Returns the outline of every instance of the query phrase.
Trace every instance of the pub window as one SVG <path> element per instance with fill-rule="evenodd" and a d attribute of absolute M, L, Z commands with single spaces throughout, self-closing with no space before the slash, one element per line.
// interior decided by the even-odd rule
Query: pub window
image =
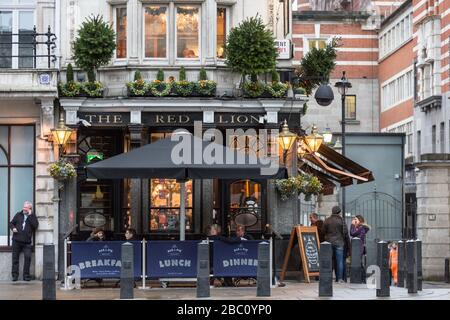
<path fill-rule="evenodd" d="M 231 219 L 229 227 L 230 231 L 235 231 L 238 224 L 246 225 L 248 231 L 262 231 L 262 222 L 261 209 L 262 203 L 261 184 L 250 180 L 240 180 L 233 182 L 230 186 L 230 207 Z"/>
<path fill-rule="evenodd" d="M 178 58 L 194 59 L 199 58 L 200 41 L 199 36 L 200 36 L 199 13 L 200 10 L 199 7 L 191 6 L 177 6 L 176 9 L 176 50 Z"/>
<path fill-rule="evenodd" d="M 127 57 L 127 11 L 126 7 L 118 7 L 115 9 L 116 15 L 115 13 L 116 36 L 116 58 L 122 59 Z"/>
<path fill-rule="evenodd" d="M 34 14 L 35 0 L 29 0 L 25 1 L 19 0 L 11 0 L 7 1 L 0 1 L 0 68 L 35 68 L 33 55 L 35 55 L 32 34 L 35 23 L 34 18 Z M 14 5 L 20 5 L 20 10 L 14 8 Z M 10 6 L 2 8 L 3 3 Z M 17 37 L 12 35 L 17 33 Z"/>
<path fill-rule="evenodd" d="M 150 232 L 179 232 L 180 198 L 180 184 L 174 179 L 150 179 Z M 193 232 L 193 184 L 191 179 L 185 183 L 186 195 L 186 200 L 185 204 L 186 210 L 186 223 L 185 221 L 186 232 Z M 153 143 L 161 139 L 169 138 L 172 133 L 166 132 L 156 132 L 150 134 L 150 141 Z"/>
<path fill-rule="evenodd" d="M 10 239 L 11 234 L 8 225 L 14 214 L 22 209 L 22 206 L 25 201 L 30 201 L 34 204 L 34 170 L 35 130 L 34 126 L 10 126 L 0 125 L 0 246 L 11 246 Z"/>
<path fill-rule="evenodd" d="M 168 17 L 167 12 L 167 6 L 147 6 L 144 13 L 145 17 L 145 58 L 167 58 L 167 25 L 168 27 L 167 20 Z"/>
<path fill-rule="evenodd" d="M 227 33 L 229 21 L 229 8 L 223 7 L 218 7 L 217 10 L 217 27 L 216 50 L 217 58 L 223 59 L 226 58 L 225 53 L 225 46 L 227 38 Z"/>
<path fill-rule="evenodd" d="M 326 40 L 324 39 L 309 39 L 308 42 L 308 50 L 312 49 L 313 48 L 320 49 L 324 49 L 326 46 Z"/>
<path fill-rule="evenodd" d="M 349 120 L 355 120 L 356 118 L 356 95 L 346 95 L 345 98 L 345 118 Z"/>

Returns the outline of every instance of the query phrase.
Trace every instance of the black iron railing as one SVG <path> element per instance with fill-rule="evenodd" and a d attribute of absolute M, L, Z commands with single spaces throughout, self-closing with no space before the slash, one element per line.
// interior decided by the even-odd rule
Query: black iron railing
<path fill-rule="evenodd" d="M 50 25 L 46 33 L 36 33 L 36 26 L 34 26 L 32 31 L 22 31 L 18 33 L 6 32 L 0 32 L 0 68 L 13 68 L 13 58 L 18 58 L 18 68 L 36 68 L 37 64 L 37 58 L 43 58 L 47 60 L 47 67 L 50 68 L 52 62 L 55 62 L 57 58 L 53 51 L 56 47 L 56 35 L 51 32 Z M 12 54 L 16 51 L 13 50 L 14 46 L 17 46 L 17 54 Z M 43 50 L 38 46 L 45 46 Z"/>

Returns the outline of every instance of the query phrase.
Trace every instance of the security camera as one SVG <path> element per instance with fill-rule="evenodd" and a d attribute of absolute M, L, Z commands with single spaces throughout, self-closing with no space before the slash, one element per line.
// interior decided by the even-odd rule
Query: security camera
<path fill-rule="evenodd" d="M 92 124 L 86 120 L 84 119 L 77 118 L 77 123 L 81 123 L 83 126 L 88 127 L 92 126 Z"/>

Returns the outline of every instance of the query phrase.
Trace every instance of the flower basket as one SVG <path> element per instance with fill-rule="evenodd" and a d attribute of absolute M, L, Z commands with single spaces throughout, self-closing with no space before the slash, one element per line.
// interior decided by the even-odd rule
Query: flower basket
<path fill-rule="evenodd" d="M 211 80 L 199 80 L 196 84 L 195 90 L 198 95 L 203 96 L 212 97 L 210 96 L 215 96 L 216 92 L 217 85 L 215 81 Z"/>
<path fill-rule="evenodd" d="M 273 83 L 266 86 L 266 91 L 271 97 L 276 98 L 281 98 L 286 96 L 287 94 L 288 86 L 289 85 L 281 82 L 273 82 Z"/>
<path fill-rule="evenodd" d="M 55 162 L 50 165 L 48 169 L 51 176 L 52 177 L 57 180 L 62 182 L 70 179 L 76 177 L 76 170 L 74 166 L 70 163 L 66 161 L 62 160 L 58 160 L 60 161 Z"/>
<path fill-rule="evenodd" d="M 245 82 L 243 86 L 244 96 L 247 97 L 255 98 L 257 97 L 261 97 L 265 90 L 265 84 L 258 81 L 256 82 Z"/>
<path fill-rule="evenodd" d="M 163 82 L 159 80 L 156 80 L 152 81 L 150 85 L 149 84 L 151 94 L 157 97 L 162 97 L 167 96 L 170 94 L 172 87 L 173 86 L 169 83 Z"/>
<path fill-rule="evenodd" d="M 281 179 L 276 181 L 276 187 L 280 194 L 281 200 L 284 201 L 295 195 L 302 193 L 305 195 L 305 200 L 309 201 L 312 195 L 318 195 L 322 190 L 322 185 L 318 178 L 310 174 L 300 174 L 300 175 L 286 179 Z"/>
<path fill-rule="evenodd" d="M 93 81 L 95 82 L 87 82 L 82 84 L 81 88 L 82 93 L 84 93 L 89 97 L 103 97 L 104 88 L 102 84 L 98 81 Z"/>
<path fill-rule="evenodd" d="M 195 83 L 189 81 L 183 80 L 182 81 L 178 81 L 174 82 L 174 86 L 176 94 L 184 97 L 192 95 L 195 85 Z"/>
<path fill-rule="evenodd" d="M 137 79 L 137 80 L 130 82 L 127 83 L 128 96 L 138 97 L 139 96 L 144 96 L 148 94 L 148 86 L 144 80 L 142 79 Z"/>
<path fill-rule="evenodd" d="M 75 97 L 80 95 L 81 88 L 80 84 L 74 81 L 70 81 L 66 83 L 59 83 L 58 85 L 59 95 L 65 97 Z"/>

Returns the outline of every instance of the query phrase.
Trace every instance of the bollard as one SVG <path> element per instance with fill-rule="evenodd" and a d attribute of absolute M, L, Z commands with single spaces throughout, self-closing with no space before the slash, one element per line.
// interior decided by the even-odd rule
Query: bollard
<path fill-rule="evenodd" d="M 362 283 L 362 270 L 361 249 L 362 243 L 360 239 L 358 238 L 353 238 L 351 242 L 351 262 L 350 279 L 350 283 L 353 283 L 358 284 Z"/>
<path fill-rule="evenodd" d="M 444 269 L 445 267 L 444 273 L 445 281 L 446 283 L 450 283 L 450 260 L 449 258 L 445 258 L 445 264 Z"/>
<path fill-rule="evenodd" d="M 407 282 L 408 293 L 417 293 L 417 251 L 415 247 L 415 241 L 413 240 L 408 240 L 406 243 L 406 255 L 407 275 L 406 284 Z"/>
<path fill-rule="evenodd" d="M 43 250 L 43 266 L 44 264 L 43 272 L 42 295 L 42 300 L 56 300 L 56 295 L 55 260 L 55 247 L 52 243 L 51 245 L 44 245 Z"/>
<path fill-rule="evenodd" d="M 204 241 L 199 243 L 198 243 L 197 266 L 197 298 L 210 297 L 210 272 L 209 241 Z"/>
<path fill-rule="evenodd" d="M 390 285 L 389 262 L 389 258 L 388 245 L 386 241 L 379 241 L 377 244 L 377 264 L 380 270 L 380 288 L 377 288 L 376 293 L 376 297 L 390 297 Z"/>
<path fill-rule="evenodd" d="M 128 242 L 121 244 L 121 268 L 120 291 L 120 299 L 134 299 L 134 268 L 133 245 Z"/>
<path fill-rule="evenodd" d="M 405 267 L 405 242 L 401 240 L 400 240 L 397 247 L 398 253 L 398 259 L 397 280 L 398 280 L 397 285 L 399 287 L 404 287 L 405 285 L 405 276 L 406 272 Z"/>
<path fill-rule="evenodd" d="M 333 281 L 332 272 L 333 268 L 332 259 L 332 248 L 330 242 L 321 242 L 320 245 L 319 260 L 320 258 L 319 265 L 319 297 L 333 297 Z"/>
<path fill-rule="evenodd" d="M 416 255 L 417 275 L 417 289 L 418 291 L 422 291 L 422 281 L 423 277 L 422 270 L 422 241 L 417 239 L 415 242 L 416 251 Z"/>
<path fill-rule="evenodd" d="M 271 277 L 270 270 L 270 247 L 269 243 L 265 242 L 260 242 L 258 245 L 258 253 L 257 276 L 257 296 L 271 296 L 271 288 L 270 281 Z"/>

